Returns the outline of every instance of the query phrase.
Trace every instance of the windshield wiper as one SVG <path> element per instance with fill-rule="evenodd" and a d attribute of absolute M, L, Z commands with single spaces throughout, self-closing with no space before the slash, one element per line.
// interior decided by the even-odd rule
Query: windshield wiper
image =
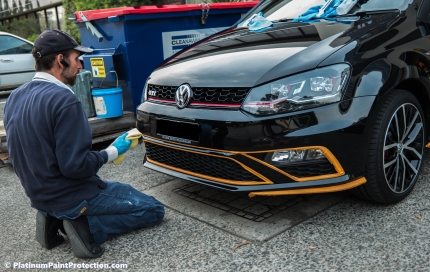
<path fill-rule="evenodd" d="M 360 11 L 352 14 L 348 14 L 331 17 L 332 18 L 333 18 L 337 21 L 341 22 L 352 21 L 357 21 L 364 17 L 368 16 L 373 15 L 388 13 L 399 13 L 399 15 L 401 11 L 398 9 L 389 9 L 387 10 L 380 10 L 364 11 Z"/>
<path fill-rule="evenodd" d="M 349 14 L 352 15 L 363 17 L 367 15 L 379 14 L 386 13 L 400 13 L 402 12 L 398 9 L 388 9 L 386 10 L 373 10 L 365 11 L 367 10 L 361 11 L 359 11 L 353 14 Z"/>
<path fill-rule="evenodd" d="M 271 21 L 274 22 L 288 22 L 294 20 L 292 19 L 286 18 L 282 18 L 280 19 Z"/>
<path fill-rule="evenodd" d="M 311 20 L 330 20 L 330 19 L 338 21 L 356 21 L 363 17 L 370 15 L 380 14 L 387 13 L 398 13 L 402 12 L 398 9 L 389 9 L 385 10 L 378 10 L 360 11 L 353 13 L 346 14 L 327 17 L 328 18 L 314 18 Z M 289 22 L 293 20 L 294 19 L 286 18 L 282 18 L 277 20 L 271 21 L 276 23 L 279 22 Z"/>
<path fill-rule="evenodd" d="M 362 18 L 366 16 L 378 14 L 389 13 L 400 13 L 400 10 L 398 9 L 391 9 L 387 10 L 378 10 L 366 11 L 362 11 L 351 14 L 347 14 L 330 17 L 330 18 L 337 19 L 335 20 L 341 22 L 352 21 L 357 21 Z"/>

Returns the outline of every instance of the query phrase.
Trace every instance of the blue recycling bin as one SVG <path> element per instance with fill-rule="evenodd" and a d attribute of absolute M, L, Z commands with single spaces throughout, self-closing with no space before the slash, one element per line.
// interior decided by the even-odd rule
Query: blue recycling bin
<path fill-rule="evenodd" d="M 151 72 L 167 58 L 182 49 L 199 40 L 231 26 L 255 6 L 259 2 L 223 2 L 225 3 L 174 5 L 130 7 L 113 8 L 98 10 L 79 11 L 75 12 L 76 24 L 80 32 L 82 45 L 95 49 L 92 53 L 88 53 L 83 56 L 84 68 L 92 72 L 92 83 L 95 88 L 122 87 L 123 110 L 135 112 L 136 107 L 141 103 L 142 92 L 146 81 Z"/>

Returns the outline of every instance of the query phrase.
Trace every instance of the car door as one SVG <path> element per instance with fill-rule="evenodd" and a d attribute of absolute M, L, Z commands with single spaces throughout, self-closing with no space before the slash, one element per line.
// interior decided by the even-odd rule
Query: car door
<path fill-rule="evenodd" d="M 34 66 L 34 61 L 31 52 L 33 46 L 31 43 L 17 37 L 11 35 L 0 33 L 0 90 L 12 89 L 31 80 L 35 73 Z"/>

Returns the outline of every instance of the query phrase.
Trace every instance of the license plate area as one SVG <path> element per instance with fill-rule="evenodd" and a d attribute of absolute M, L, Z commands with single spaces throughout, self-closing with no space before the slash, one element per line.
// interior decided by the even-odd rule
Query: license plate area
<path fill-rule="evenodd" d="M 192 144 L 198 144 L 199 142 L 200 128 L 198 124 L 179 121 L 170 120 L 162 119 L 157 119 L 156 134 L 160 137 L 164 139 L 183 143 Z"/>

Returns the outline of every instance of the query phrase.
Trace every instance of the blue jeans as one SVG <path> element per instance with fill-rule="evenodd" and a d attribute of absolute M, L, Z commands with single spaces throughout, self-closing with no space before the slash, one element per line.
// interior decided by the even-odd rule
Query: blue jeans
<path fill-rule="evenodd" d="M 137 190 L 130 185 L 117 182 L 108 182 L 107 188 L 101 190 L 99 195 L 90 199 L 85 200 L 75 207 L 71 209 L 63 211 L 41 211 L 41 212 L 62 220 L 71 219 L 75 219 L 82 215 L 86 215 L 89 223 L 90 232 L 93 234 L 94 242 L 100 244 L 108 240 L 117 234 L 129 232 L 135 229 L 139 228 L 152 226 L 160 222 L 164 216 L 164 208 L 163 204 L 151 196 L 149 196 Z"/>

